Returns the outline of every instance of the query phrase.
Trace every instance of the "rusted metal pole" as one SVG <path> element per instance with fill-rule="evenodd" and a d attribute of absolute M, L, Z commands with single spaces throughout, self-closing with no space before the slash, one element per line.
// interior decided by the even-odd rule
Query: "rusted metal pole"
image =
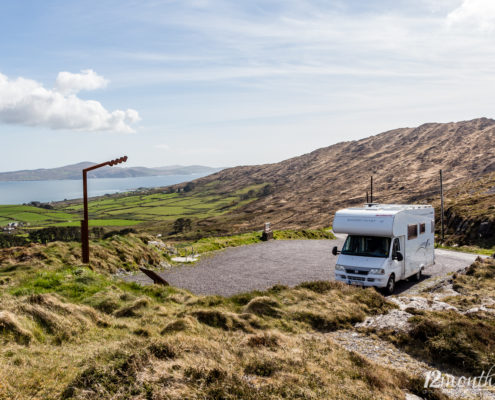
<path fill-rule="evenodd" d="M 155 272 L 151 270 L 147 269 L 143 267 L 138 268 L 151 279 L 152 279 L 155 284 L 161 284 L 159 285 L 169 286 L 169 283 L 163 278 Z"/>
<path fill-rule="evenodd" d="M 442 243 L 444 240 L 444 204 L 443 185 L 443 177 L 442 168 L 440 171 L 440 185 L 441 205 L 441 237 Z"/>
<path fill-rule="evenodd" d="M 83 177 L 83 206 L 84 210 L 83 219 L 81 222 L 81 233 L 82 255 L 82 262 L 86 264 L 89 263 L 89 228 L 88 205 L 87 182 L 87 171 L 83 169 L 82 173 Z"/>
<path fill-rule="evenodd" d="M 81 234 L 82 256 L 82 262 L 86 264 L 89 263 L 89 220 L 88 205 L 87 182 L 87 172 L 107 165 L 111 166 L 122 163 L 127 161 L 128 157 L 124 156 L 119 158 L 89 167 L 82 170 L 83 184 L 83 219 L 81 222 Z"/>

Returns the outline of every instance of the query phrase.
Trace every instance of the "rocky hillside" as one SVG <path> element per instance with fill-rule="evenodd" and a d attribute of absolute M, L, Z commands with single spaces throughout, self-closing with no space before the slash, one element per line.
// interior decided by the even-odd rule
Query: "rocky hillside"
<path fill-rule="evenodd" d="M 439 170 L 443 168 L 445 189 L 449 190 L 485 176 L 495 171 L 495 120 L 483 118 L 453 123 L 428 123 L 415 128 L 402 128 L 386 132 L 357 141 L 343 142 L 274 164 L 230 168 L 196 181 L 196 188 L 216 186 L 217 190 L 227 192 L 251 185 L 263 183 L 271 184 L 265 195 L 237 210 L 225 219 L 238 229 L 259 226 L 265 221 L 270 221 L 279 228 L 330 226 L 333 212 L 340 207 L 364 203 L 371 175 L 375 176 L 374 200 L 378 202 L 432 202 L 438 195 Z"/>
<path fill-rule="evenodd" d="M 495 246 L 495 173 L 488 173 L 476 179 L 465 181 L 449 190 L 445 194 L 445 226 L 446 244 L 455 244 L 462 245 L 477 244 L 489 248 Z M 438 199 L 432 202 L 434 206 L 438 209 L 440 202 Z"/>

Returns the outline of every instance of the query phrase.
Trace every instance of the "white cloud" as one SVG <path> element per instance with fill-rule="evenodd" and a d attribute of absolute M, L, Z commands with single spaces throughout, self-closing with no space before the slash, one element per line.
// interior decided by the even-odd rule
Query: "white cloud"
<path fill-rule="evenodd" d="M 155 145 L 155 148 L 166 150 L 168 150 L 170 148 L 169 145 L 165 144 L 159 144 Z"/>
<path fill-rule="evenodd" d="M 464 0 L 460 6 L 448 14 L 447 21 L 449 25 L 465 25 L 470 27 L 474 27 L 482 31 L 493 31 L 495 27 L 495 2 L 492 0 Z"/>
<path fill-rule="evenodd" d="M 92 69 L 88 69 L 86 70 L 82 70 L 81 73 L 72 73 L 65 71 L 59 73 L 56 79 L 55 85 L 55 89 L 64 95 L 71 94 L 75 94 L 82 90 L 93 90 L 103 88 L 108 85 L 108 80 L 94 72 Z"/>
<path fill-rule="evenodd" d="M 20 77 L 12 81 L 6 76 L 0 73 L 0 121 L 9 124 L 13 124 L 82 131 L 112 131 L 126 133 L 135 132 L 130 125 L 140 120 L 138 112 L 132 109 L 109 111 L 104 108 L 100 102 L 93 100 L 82 100 L 73 94 L 80 90 L 89 90 L 105 86 L 107 81 L 89 69 L 80 74 L 60 73 L 57 78 L 56 89 L 52 90 L 46 89 L 39 83 L 33 80 Z"/>

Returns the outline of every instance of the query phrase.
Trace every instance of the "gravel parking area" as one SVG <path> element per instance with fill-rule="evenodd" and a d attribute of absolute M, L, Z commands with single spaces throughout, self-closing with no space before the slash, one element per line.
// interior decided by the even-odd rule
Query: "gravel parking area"
<path fill-rule="evenodd" d="M 227 296 L 248 291 L 266 289 L 278 284 L 293 286 L 305 281 L 324 280 L 332 280 L 334 276 L 334 269 L 336 258 L 331 253 L 333 246 L 342 247 L 343 239 L 335 240 L 295 240 L 273 241 L 227 249 L 210 256 L 205 256 L 193 265 L 184 265 L 159 274 L 173 286 L 187 289 L 196 294 L 215 294 Z M 450 272 L 456 271 L 470 265 L 475 259 L 476 255 L 443 250 L 436 250 L 436 264 L 425 271 L 425 278 L 445 275 Z M 410 289 L 415 283 L 406 281 L 397 283 L 397 294 Z M 152 282 L 143 275 L 136 275 L 126 278 L 143 283 Z"/>

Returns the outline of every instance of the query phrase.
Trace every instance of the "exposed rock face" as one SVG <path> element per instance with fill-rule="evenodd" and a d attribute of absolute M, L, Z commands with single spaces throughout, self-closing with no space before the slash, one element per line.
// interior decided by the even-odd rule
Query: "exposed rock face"
<path fill-rule="evenodd" d="M 444 186 L 447 191 L 479 178 L 491 171 L 495 157 L 495 120 L 482 118 L 476 120 L 442 124 L 436 123 L 425 124 L 415 128 L 396 129 L 357 141 L 339 143 L 280 163 L 230 168 L 196 181 L 198 185 L 218 181 L 218 190 L 226 192 L 255 184 L 269 183 L 273 186 L 271 192 L 237 211 L 231 221 L 243 221 L 236 226 L 248 227 L 259 226 L 268 219 L 277 228 L 329 226 L 334 212 L 337 208 L 364 203 L 368 189 L 370 175 L 374 175 L 375 191 L 374 200 L 380 202 L 426 202 L 438 197 L 439 187 L 439 169 L 444 170 Z M 457 228 L 471 231 L 472 221 L 467 221 Z M 478 225 L 482 235 L 489 235 L 492 230 Z M 459 215 L 458 225 L 467 218 L 463 215 Z"/>

